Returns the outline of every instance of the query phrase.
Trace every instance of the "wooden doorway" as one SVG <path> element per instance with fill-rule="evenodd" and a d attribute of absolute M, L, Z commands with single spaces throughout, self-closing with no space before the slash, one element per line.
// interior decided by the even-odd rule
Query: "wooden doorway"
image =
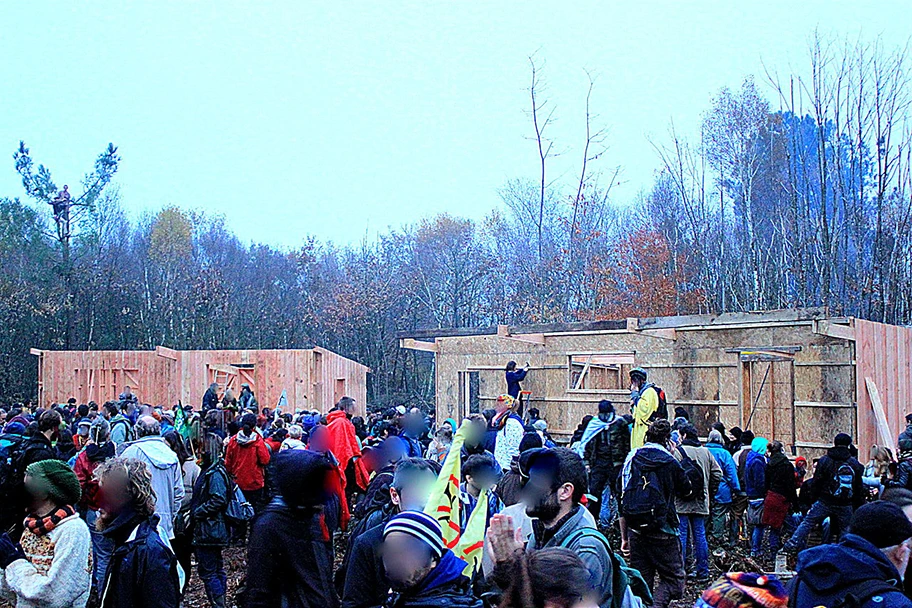
<path fill-rule="evenodd" d="M 741 368 L 742 388 L 740 401 L 742 429 L 754 431 L 755 436 L 780 441 L 790 453 L 795 454 L 796 434 L 794 408 L 795 395 L 794 386 L 794 360 L 790 353 L 775 351 L 743 351 L 738 354 Z"/>

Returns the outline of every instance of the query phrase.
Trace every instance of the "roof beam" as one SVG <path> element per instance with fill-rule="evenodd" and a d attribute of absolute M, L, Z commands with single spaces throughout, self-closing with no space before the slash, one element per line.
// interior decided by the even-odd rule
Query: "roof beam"
<path fill-rule="evenodd" d="M 543 333 L 527 334 L 512 334 L 508 325 L 498 325 L 497 332 L 498 337 L 516 340 L 517 341 L 539 345 L 545 345 L 545 337 Z"/>
<path fill-rule="evenodd" d="M 421 341 L 411 338 L 400 338 L 400 348 L 414 350 L 437 353 L 438 351 L 437 344 L 434 342 L 427 342 Z"/>
<path fill-rule="evenodd" d="M 832 338 L 855 341 L 855 328 L 851 325 L 836 324 L 829 320 L 815 320 L 813 323 L 813 332 L 817 334 L 827 336 Z"/>

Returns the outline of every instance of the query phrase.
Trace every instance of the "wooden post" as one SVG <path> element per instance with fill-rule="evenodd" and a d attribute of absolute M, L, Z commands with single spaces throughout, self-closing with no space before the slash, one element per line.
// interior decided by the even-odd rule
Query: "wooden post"
<path fill-rule="evenodd" d="M 892 448 L 896 444 L 886 418 L 885 411 L 876 385 L 872 378 L 866 376 L 865 380 L 875 417 L 878 433 L 881 439 L 882 445 L 888 446 Z"/>

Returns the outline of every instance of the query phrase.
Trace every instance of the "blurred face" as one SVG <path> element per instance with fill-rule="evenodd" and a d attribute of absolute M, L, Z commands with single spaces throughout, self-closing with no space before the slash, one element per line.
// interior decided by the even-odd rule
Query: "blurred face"
<path fill-rule="evenodd" d="M 40 505 L 48 499 L 49 495 L 41 484 L 34 478 L 26 473 L 24 480 L 24 487 L 29 497 L 30 511 L 35 515 L 44 515 L 46 514 L 36 512 Z"/>
<path fill-rule="evenodd" d="M 526 512 L 528 516 L 546 521 L 553 521 L 560 511 L 560 501 L 558 495 L 559 488 L 554 486 L 553 472 L 546 469 L 533 468 L 530 473 L 530 478 L 522 489 L 523 501 L 526 505 Z"/>
<path fill-rule="evenodd" d="M 423 511 L 427 504 L 431 492 L 436 481 L 436 476 L 430 471 L 421 471 L 413 474 L 402 486 L 398 491 L 396 488 L 391 487 L 390 492 L 392 503 L 398 507 L 399 511 Z"/>
<path fill-rule="evenodd" d="M 99 483 L 99 496 L 100 510 L 98 524 L 99 529 L 105 529 L 131 502 L 128 486 L 128 480 L 124 475 L 113 472 L 105 477 L 103 481 Z"/>
<path fill-rule="evenodd" d="M 404 591 L 412 588 L 421 583 L 436 565 L 436 561 L 432 556 L 429 547 L 422 542 L 402 532 L 391 532 L 384 540 L 381 549 L 382 561 L 393 591 Z"/>

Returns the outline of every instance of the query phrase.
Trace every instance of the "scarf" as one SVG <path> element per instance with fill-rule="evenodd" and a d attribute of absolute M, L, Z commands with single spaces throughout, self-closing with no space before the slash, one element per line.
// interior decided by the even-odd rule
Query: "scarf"
<path fill-rule="evenodd" d="M 580 457 L 584 456 L 586 445 L 601 432 L 609 428 L 616 418 L 612 413 L 610 421 L 603 421 L 598 417 L 592 418 L 584 431 L 581 439 L 574 449 Z"/>
<path fill-rule="evenodd" d="M 40 518 L 30 516 L 25 519 L 24 524 L 30 531 L 37 536 L 42 536 L 47 534 L 53 530 L 62 520 L 75 514 L 75 510 L 71 505 L 66 505 L 59 508 L 48 515 Z"/>

